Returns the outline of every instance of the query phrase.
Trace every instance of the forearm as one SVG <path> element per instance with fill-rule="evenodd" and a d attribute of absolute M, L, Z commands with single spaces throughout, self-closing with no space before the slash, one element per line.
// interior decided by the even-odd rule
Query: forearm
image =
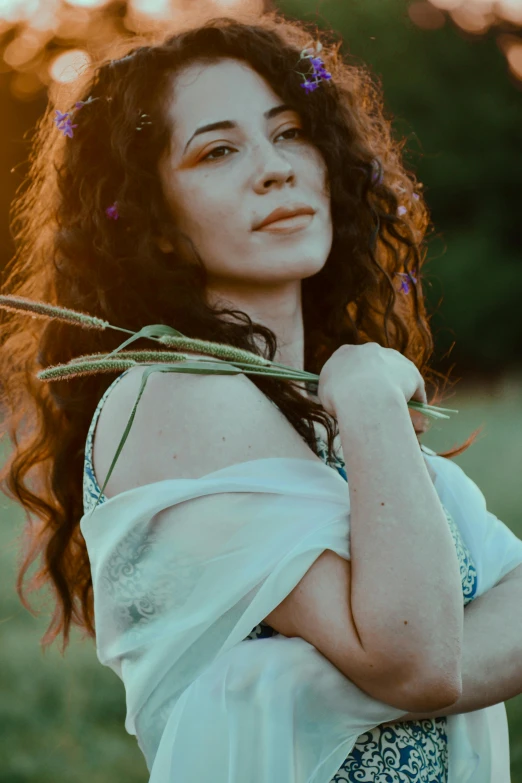
<path fill-rule="evenodd" d="M 401 663 L 407 658 L 409 667 L 426 670 L 433 674 L 436 668 L 454 684 L 453 665 L 456 652 L 461 650 L 463 618 L 460 571 L 454 543 L 440 500 L 431 480 L 412 425 L 405 399 L 399 393 L 350 388 L 339 393 L 336 408 L 350 495 L 351 604 L 355 624 L 365 650 Z M 429 552 L 429 558 L 419 557 L 419 552 Z"/>
<path fill-rule="evenodd" d="M 428 713 L 409 713 L 394 721 L 382 725 L 388 726 L 398 722 L 418 720 L 471 712 L 506 701 L 522 693 L 522 579 L 514 579 L 495 586 L 466 606 L 464 610 L 464 630 L 462 654 L 462 696 L 455 704 L 437 711 Z"/>

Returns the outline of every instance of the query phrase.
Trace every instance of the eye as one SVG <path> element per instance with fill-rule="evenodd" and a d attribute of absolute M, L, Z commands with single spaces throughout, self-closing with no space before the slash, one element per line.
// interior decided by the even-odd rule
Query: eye
<path fill-rule="evenodd" d="M 214 158 L 210 157 L 220 150 L 234 149 L 228 145 L 220 145 L 212 150 L 204 156 L 201 160 L 201 162 L 206 161 L 213 161 L 221 159 L 225 157 L 230 157 L 225 155 Z M 286 130 L 280 134 L 277 138 L 280 136 L 284 136 L 285 134 L 297 132 L 301 138 L 305 135 L 305 133 L 302 128 L 295 127 Z M 295 139 L 286 139 L 291 141 Z"/>
<path fill-rule="evenodd" d="M 305 133 L 303 129 L 299 127 L 296 127 L 288 129 L 281 134 L 279 135 L 284 135 L 287 133 L 292 133 L 297 131 L 300 137 L 304 137 Z M 289 139 L 292 140 L 294 139 Z"/>
<path fill-rule="evenodd" d="M 227 149 L 232 149 L 232 148 L 226 145 L 222 145 L 215 148 L 201 159 L 201 161 L 205 161 L 210 160 L 210 161 L 220 159 L 218 158 L 211 158 L 210 156 L 217 152 L 217 151 Z M 225 156 L 218 156 L 221 157 L 227 157 Z"/>

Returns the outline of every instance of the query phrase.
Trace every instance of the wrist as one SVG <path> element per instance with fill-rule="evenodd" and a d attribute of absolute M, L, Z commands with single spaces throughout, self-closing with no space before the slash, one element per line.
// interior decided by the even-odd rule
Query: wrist
<path fill-rule="evenodd" d="M 404 414 L 411 423 L 410 410 L 403 394 L 398 388 L 391 385 L 369 386 L 362 384 L 357 386 L 340 388 L 333 392 L 331 399 L 336 418 L 340 416 L 344 418 L 351 415 L 356 421 L 361 420 L 366 421 L 370 418 L 380 419 L 389 417 L 389 414 L 397 415 Z"/>

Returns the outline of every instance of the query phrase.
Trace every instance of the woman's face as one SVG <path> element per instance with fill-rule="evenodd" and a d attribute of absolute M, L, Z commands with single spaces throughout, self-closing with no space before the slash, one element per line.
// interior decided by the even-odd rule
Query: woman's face
<path fill-rule="evenodd" d="M 213 64 L 192 64 L 176 75 L 166 106 L 172 129 L 171 150 L 161 158 L 159 170 L 162 186 L 177 226 L 190 237 L 203 261 L 211 283 L 221 284 L 228 290 L 246 291 L 264 286 L 269 288 L 312 276 L 321 270 L 330 252 L 333 235 L 326 164 L 319 150 L 303 135 L 299 113 L 291 109 L 269 112 L 282 104 L 282 100 L 259 74 L 246 64 L 234 59 L 225 59 Z M 273 233 L 252 228 L 276 208 L 292 206 L 297 202 L 311 206 L 315 211 L 305 227 L 293 233 Z M 226 121 L 234 126 L 197 133 L 205 125 Z"/>

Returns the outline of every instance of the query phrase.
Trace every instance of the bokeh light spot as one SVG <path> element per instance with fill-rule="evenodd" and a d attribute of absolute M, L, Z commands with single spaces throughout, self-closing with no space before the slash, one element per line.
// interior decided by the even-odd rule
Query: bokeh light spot
<path fill-rule="evenodd" d="M 91 63 L 91 57 L 85 50 L 79 49 L 65 51 L 55 57 L 49 66 L 49 73 L 51 77 L 55 82 L 64 83 L 74 81 Z"/>

